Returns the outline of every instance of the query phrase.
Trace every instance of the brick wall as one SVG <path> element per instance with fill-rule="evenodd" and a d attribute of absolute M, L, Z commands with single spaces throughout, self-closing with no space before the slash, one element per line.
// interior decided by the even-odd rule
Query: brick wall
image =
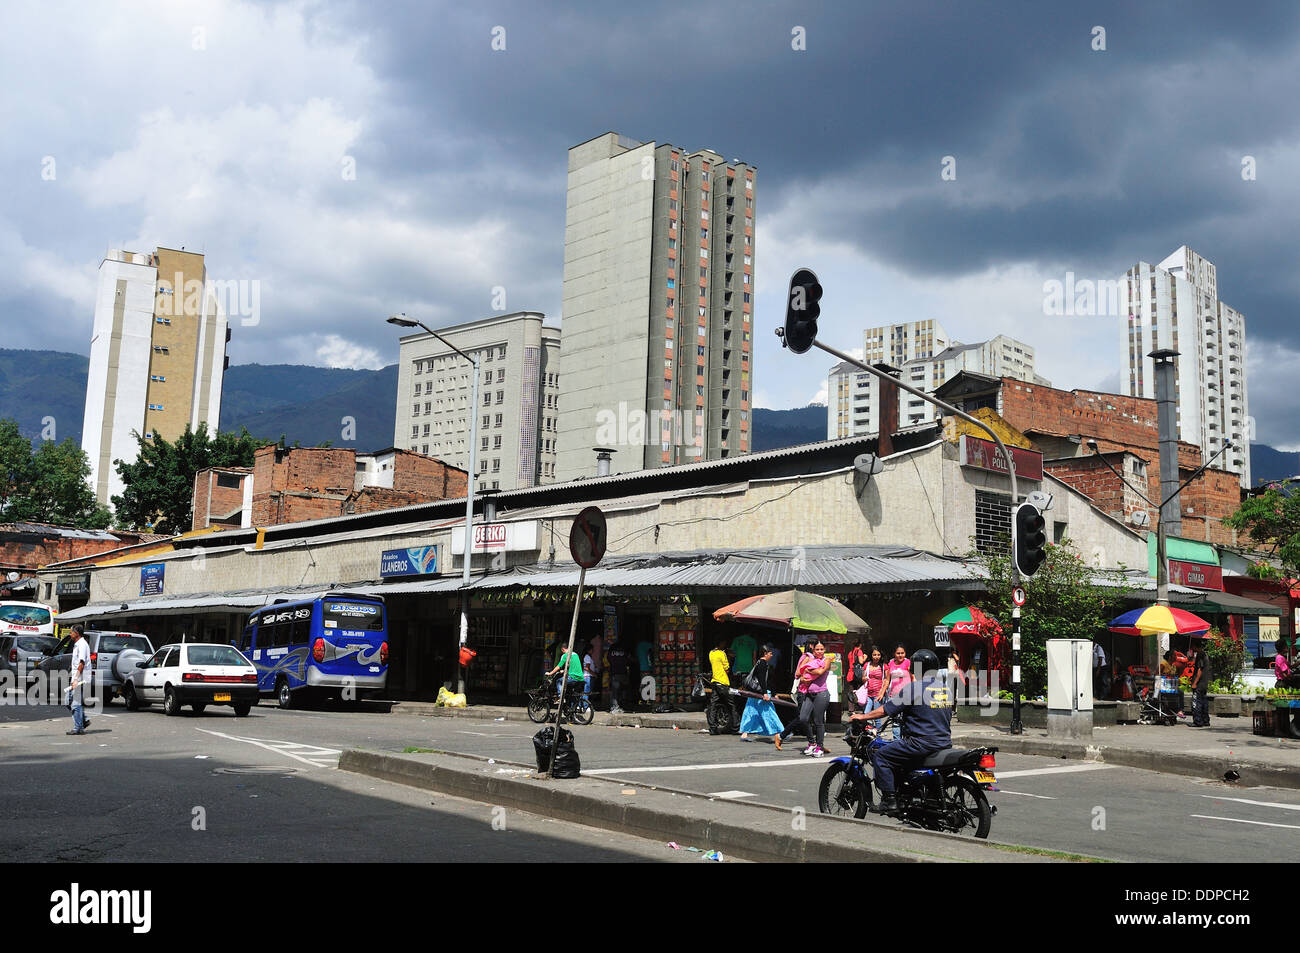
<path fill-rule="evenodd" d="M 296 448 L 285 450 L 269 447 L 258 450 L 255 458 L 252 521 L 253 526 L 264 526 L 341 516 L 465 496 L 467 482 L 466 472 L 437 459 L 406 451 L 397 451 L 394 455 L 393 489 L 370 486 L 354 491 L 356 476 L 356 454 L 353 450 L 325 448 Z"/>
<path fill-rule="evenodd" d="M 421 501 L 431 501 L 465 496 L 467 484 L 466 471 L 447 464 L 442 460 L 399 449 L 394 455 L 394 489 L 423 495 Z"/>
<path fill-rule="evenodd" d="M 975 548 L 982 553 L 1005 548 L 1012 535 L 1012 517 L 1011 498 L 1009 494 L 977 490 L 975 494 Z"/>
<path fill-rule="evenodd" d="M 51 563 L 87 557 L 148 541 L 168 537 L 128 532 L 114 532 L 114 539 L 90 539 L 61 536 L 53 526 L 48 531 L 37 529 L 19 529 L 12 525 L 0 525 L 0 567 L 7 571 L 35 569 Z"/>
<path fill-rule="evenodd" d="M 243 508 L 244 480 L 251 474 L 251 470 L 240 472 L 224 468 L 220 470 L 209 468 L 196 472 L 194 490 L 192 530 L 205 529 L 212 525 L 214 516 L 225 519 L 226 515 Z M 228 483 L 231 476 L 238 478 L 238 487 L 224 487 L 219 485 L 224 477 Z M 240 525 L 236 520 L 233 525 Z"/>
<path fill-rule="evenodd" d="M 1162 500 L 1159 453 L 1158 411 L 1153 399 L 1079 390 L 1065 391 L 1003 377 L 1001 389 L 1002 414 L 1009 423 L 1038 439 L 1039 435 L 1051 435 L 1041 442 L 1060 449 L 1063 437 L 1082 437 L 1082 443 L 1067 445 L 1085 448 L 1088 440 L 1096 440 L 1100 453 L 1128 452 L 1146 463 L 1146 482 L 1142 489 L 1148 500 Z M 1240 506 L 1240 487 L 1237 475 L 1211 468 L 1181 492 L 1184 537 L 1235 546 L 1238 536 L 1221 522 Z M 1099 462 L 1088 464 L 1083 456 L 1068 460 L 1055 460 L 1046 466 L 1053 475 L 1090 497 L 1103 511 L 1125 520 L 1137 509 L 1148 509 L 1151 527 L 1155 524 L 1156 511 L 1127 489 Z M 1201 463 L 1201 449 L 1194 444 L 1178 441 L 1179 481 L 1186 479 Z M 1124 473 L 1129 481 L 1141 486 L 1142 478 L 1133 476 L 1126 457 Z M 1112 456 L 1111 463 L 1119 468 L 1120 457 Z"/>

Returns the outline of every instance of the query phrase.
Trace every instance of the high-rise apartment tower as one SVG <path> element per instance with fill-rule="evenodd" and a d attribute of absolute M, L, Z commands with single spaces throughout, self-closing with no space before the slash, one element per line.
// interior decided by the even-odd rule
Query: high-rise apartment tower
<path fill-rule="evenodd" d="M 89 458 L 91 486 L 98 501 L 106 505 L 124 490 L 113 461 L 135 462 L 139 449 L 133 431 L 148 439 L 176 440 L 187 428 L 206 423 L 214 433 L 219 420 L 229 327 L 209 279 L 202 254 L 158 247 L 152 255 L 110 249 L 99 269 L 81 446 Z"/>
<path fill-rule="evenodd" d="M 709 150 L 690 152 L 673 145 L 637 141 L 610 132 L 569 149 L 563 288 L 563 410 L 559 419 L 557 474 L 561 481 L 596 473 L 595 446 L 615 448 L 614 471 L 628 471 L 721 458 L 749 452 L 752 444 L 754 241 L 754 166 Z"/>

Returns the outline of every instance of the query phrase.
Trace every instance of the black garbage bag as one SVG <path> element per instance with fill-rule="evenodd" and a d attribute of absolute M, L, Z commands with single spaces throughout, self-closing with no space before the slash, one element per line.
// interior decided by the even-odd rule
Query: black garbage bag
<path fill-rule="evenodd" d="M 561 728 L 555 752 L 555 763 L 553 777 L 567 779 L 580 777 L 580 760 L 575 748 L 573 735 L 570 730 Z M 551 747 L 555 743 L 554 726 L 546 726 L 537 732 L 533 737 L 537 763 L 538 773 L 546 773 L 550 767 Z"/>

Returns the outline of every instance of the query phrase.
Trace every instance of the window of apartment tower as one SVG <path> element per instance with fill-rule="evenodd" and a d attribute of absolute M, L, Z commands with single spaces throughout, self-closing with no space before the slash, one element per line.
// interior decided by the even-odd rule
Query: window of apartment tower
<path fill-rule="evenodd" d="M 496 393 L 496 403 L 501 405 L 504 401 L 504 391 L 498 390 Z"/>
<path fill-rule="evenodd" d="M 505 369 L 498 369 L 496 378 L 498 383 L 504 382 L 505 378 Z"/>
<path fill-rule="evenodd" d="M 506 356 L 506 345 L 501 345 L 498 350 L 498 355 L 499 359 L 504 360 Z"/>
<path fill-rule="evenodd" d="M 493 441 L 493 449 L 501 450 L 502 444 L 502 435 L 495 435 Z"/>

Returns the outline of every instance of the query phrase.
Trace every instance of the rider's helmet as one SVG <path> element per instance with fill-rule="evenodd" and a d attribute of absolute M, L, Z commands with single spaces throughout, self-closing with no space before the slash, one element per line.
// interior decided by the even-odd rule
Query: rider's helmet
<path fill-rule="evenodd" d="M 912 654 L 910 659 L 913 671 L 918 679 L 928 674 L 933 674 L 939 670 L 939 659 L 933 651 L 923 648 L 916 651 Z"/>

